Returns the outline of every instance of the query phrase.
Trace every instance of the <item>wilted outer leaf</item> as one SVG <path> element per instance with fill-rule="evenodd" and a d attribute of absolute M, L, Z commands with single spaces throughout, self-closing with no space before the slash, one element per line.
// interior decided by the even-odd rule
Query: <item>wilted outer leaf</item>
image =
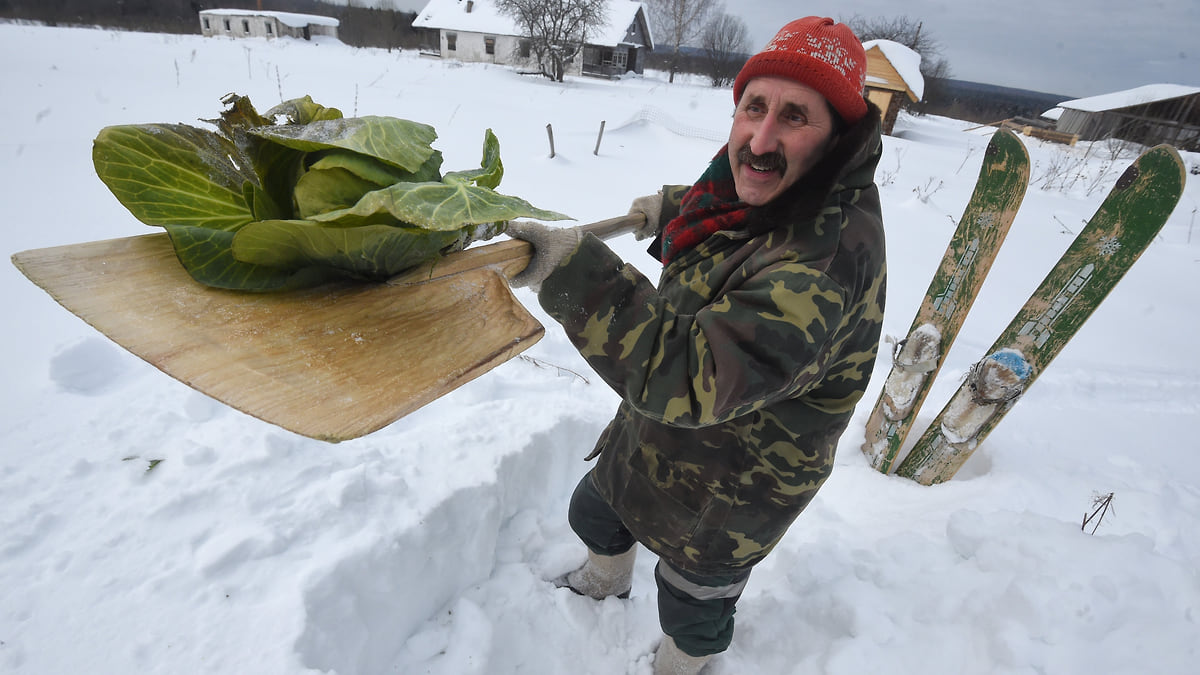
<path fill-rule="evenodd" d="M 343 114 L 338 108 L 331 108 L 315 103 L 309 95 L 302 97 L 285 101 L 267 111 L 264 116 L 273 123 L 276 116 L 286 116 L 290 124 L 307 124 L 314 121 L 339 119 L 343 118 Z"/>
<path fill-rule="evenodd" d="M 380 225 L 340 228 L 333 228 L 303 221 L 264 221 L 250 224 L 243 228 L 233 240 L 233 253 L 238 260 L 284 268 L 294 268 L 315 265 L 327 266 L 361 278 L 382 280 L 436 257 L 442 249 L 455 243 L 463 232 L 433 232 L 416 228 Z"/>
<path fill-rule="evenodd" d="M 396 118 L 373 116 L 364 117 L 317 121 L 303 125 L 281 125 L 251 129 L 250 134 L 296 150 L 310 152 L 338 148 L 368 155 L 411 172 L 417 171 L 434 152 L 431 146 L 437 135 L 432 126 Z"/>
<path fill-rule="evenodd" d="M 162 124 L 112 126 L 102 129 L 94 141 L 93 160 L 98 175 L 122 204 L 139 220 L 150 225 L 176 224 L 232 231 L 254 218 L 243 195 L 243 184 L 248 181 L 257 183 L 257 179 L 247 162 L 235 162 L 240 153 L 233 143 L 214 133 L 185 125 Z"/>
<path fill-rule="evenodd" d="M 178 258 L 185 269 L 196 281 L 212 287 L 248 291 L 275 291 L 306 287 L 320 283 L 333 277 L 330 271 L 312 267 L 283 269 L 242 262 L 233 257 L 231 246 L 235 236 L 234 232 L 187 226 L 167 225 L 166 229 Z"/>
<path fill-rule="evenodd" d="M 312 216 L 312 220 L 334 224 L 340 227 L 387 223 L 397 220 L 431 230 L 442 231 L 458 230 L 465 226 L 511 220 L 515 218 L 533 218 L 541 220 L 557 220 L 568 219 L 566 215 L 537 208 L 520 198 L 503 195 L 475 185 L 435 183 L 401 183 L 365 195 L 354 207 Z"/>

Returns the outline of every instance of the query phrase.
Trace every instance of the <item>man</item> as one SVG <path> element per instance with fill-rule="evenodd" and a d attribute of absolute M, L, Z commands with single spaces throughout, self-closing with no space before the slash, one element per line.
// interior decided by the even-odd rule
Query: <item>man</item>
<path fill-rule="evenodd" d="M 874 173 L 881 149 L 878 109 L 863 99 L 866 54 L 847 26 L 811 16 L 789 23 L 741 71 L 734 84 L 735 113 L 728 143 L 694 185 L 635 200 L 632 211 L 648 214 L 642 237 L 657 236 L 650 250 L 665 263 L 658 289 L 594 237 L 532 223 L 513 223 L 509 233 L 534 244 L 535 258 L 513 284 L 539 288 L 539 300 L 597 372 L 624 400 L 589 458 L 599 459 L 574 492 L 568 518 L 588 549 L 588 563 L 559 581 L 579 593 L 597 598 L 628 595 L 638 542 L 660 557 L 655 572 L 664 638 L 655 655 L 655 673 L 698 673 L 712 655 L 727 649 L 732 637 L 734 607 L 753 566 L 767 555 L 831 473 L 836 446 L 871 375 L 880 335 L 886 275 L 883 232 Z"/>

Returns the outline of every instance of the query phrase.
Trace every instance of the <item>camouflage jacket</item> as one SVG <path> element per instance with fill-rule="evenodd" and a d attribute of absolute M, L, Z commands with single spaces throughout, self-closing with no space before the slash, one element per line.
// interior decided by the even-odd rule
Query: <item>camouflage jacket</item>
<path fill-rule="evenodd" d="M 830 155 L 780 198 L 749 213 L 747 230 L 718 232 L 665 266 L 657 288 L 594 237 L 589 235 L 542 284 L 539 298 L 592 367 L 624 400 L 598 442 L 594 481 L 640 543 L 684 571 L 720 577 L 746 569 L 767 555 L 831 473 L 836 446 L 871 375 L 880 336 L 886 278 L 884 236 L 874 173 L 881 149 L 877 110 L 846 132 Z M 660 227 L 676 215 L 682 190 L 666 189 Z"/>

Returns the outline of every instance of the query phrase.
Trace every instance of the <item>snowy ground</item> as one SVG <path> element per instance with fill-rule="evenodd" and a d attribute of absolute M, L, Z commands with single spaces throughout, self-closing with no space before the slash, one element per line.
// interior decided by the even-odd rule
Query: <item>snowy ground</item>
<path fill-rule="evenodd" d="M 0 671 L 8 673 L 200 673 L 647 674 L 658 634 L 650 555 L 640 557 L 632 599 L 593 602 L 553 588 L 545 581 L 579 564 L 584 554 L 565 522 L 566 500 L 616 402 L 555 328 L 527 354 L 378 433 L 336 446 L 297 437 L 226 408 L 159 373 L 105 340 L 6 265 L 0 269 L 4 353 L 0 413 Z M 878 376 L 843 443 L 834 476 L 773 555 L 757 569 L 739 607 L 737 637 L 714 674 L 1186 674 L 1200 662 L 1200 452 L 1193 428 L 1200 417 L 1200 357 L 1194 345 L 1200 305 L 1200 180 L 1195 178 L 1160 238 L 954 481 L 931 489 L 871 471 L 859 450 L 865 413 L 883 380 Z M 484 128 L 496 130 L 507 170 L 501 190 L 588 222 L 623 213 L 632 197 L 695 178 L 728 132 L 730 93 L 655 77 L 556 84 L 493 67 L 470 66 L 324 43 L 247 41 L 0 25 L 5 103 L 0 109 L 0 201 L 6 211 L 3 252 L 144 233 L 92 173 L 89 142 L 103 125 L 212 118 L 226 92 L 247 93 L 261 109 L 304 93 L 350 114 L 393 115 L 435 125 L 448 170 L 477 166 Z M 905 331 L 973 183 L 989 131 L 942 118 L 902 118 L 878 171 L 889 237 L 889 335 Z M 1020 216 L 927 404 L 926 423 L 1104 197 L 1130 155 L 1110 167 L 1104 146 L 1067 148 L 1024 139 L 1034 161 L 1033 181 Z M 1093 536 L 1079 529 L 1096 496 L 1112 492 L 1114 508 Z M 652 276 L 655 263 L 627 236 L 613 245 Z M 553 124 L 558 155 L 549 159 L 545 125 Z M 608 122 L 599 155 L 592 154 L 601 120 Z M 540 316 L 532 295 L 518 294 Z"/>

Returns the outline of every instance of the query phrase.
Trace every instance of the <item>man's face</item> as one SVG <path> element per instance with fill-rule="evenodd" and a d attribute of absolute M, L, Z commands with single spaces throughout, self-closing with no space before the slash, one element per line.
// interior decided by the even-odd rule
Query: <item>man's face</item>
<path fill-rule="evenodd" d="M 736 109 L 729 139 L 728 152 L 737 194 L 740 200 L 752 206 L 761 206 L 776 198 L 799 180 L 826 152 L 834 140 L 834 121 L 825 99 L 813 89 L 790 79 L 773 76 L 756 77 L 748 83 Z"/>

